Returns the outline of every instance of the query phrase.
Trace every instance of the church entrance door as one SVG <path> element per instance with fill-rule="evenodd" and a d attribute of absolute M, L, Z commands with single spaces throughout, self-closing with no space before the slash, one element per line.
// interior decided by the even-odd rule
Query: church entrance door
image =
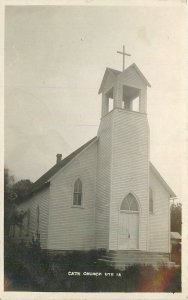
<path fill-rule="evenodd" d="M 119 227 L 119 250 L 125 250 L 138 249 L 138 217 L 139 217 L 138 213 L 120 212 Z"/>
<path fill-rule="evenodd" d="M 118 249 L 121 250 L 129 250 L 138 249 L 139 228 L 139 209 L 137 201 L 133 195 L 132 194 L 128 194 L 123 201 L 121 205 L 119 217 L 118 239 Z"/>

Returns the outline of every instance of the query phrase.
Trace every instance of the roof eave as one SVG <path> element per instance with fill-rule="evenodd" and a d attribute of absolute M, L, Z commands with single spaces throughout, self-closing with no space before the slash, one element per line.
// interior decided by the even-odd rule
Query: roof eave
<path fill-rule="evenodd" d="M 148 81 L 141 71 L 140 70 L 134 62 L 130 67 L 127 68 L 133 67 L 137 72 L 143 80 L 144 82 L 145 80 L 146 85 L 149 87 L 151 87 L 150 83 Z"/>
<path fill-rule="evenodd" d="M 45 182 L 41 185 L 31 190 L 30 196 L 31 195 L 32 195 L 41 191 L 44 189 L 49 187 L 50 185 L 50 181 L 46 181 L 48 182 Z"/>
<path fill-rule="evenodd" d="M 136 69 L 135 70 L 141 78 L 146 84 L 149 87 L 151 87 L 151 85 L 143 74 L 134 62 L 133 64 L 132 64 L 123 71 L 124 72 L 126 72 L 128 69 L 132 68 Z M 114 72 L 113 74 L 112 69 L 108 68 L 106 68 L 101 84 L 99 89 L 98 94 L 100 94 L 102 92 L 103 86 L 109 72 L 111 72 L 114 76 Z M 121 74 L 123 73 L 119 71 L 119 73 L 120 74 Z M 113 70 L 116 71 L 118 72 L 117 70 Z"/>
<path fill-rule="evenodd" d="M 160 181 L 168 193 L 169 193 L 171 199 L 172 198 L 177 198 L 177 196 L 176 195 L 166 182 L 163 178 L 158 171 L 150 161 L 150 165 L 151 169 Z"/>
<path fill-rule="evenodd" d="M 113 74 L 114 77 L 114 73 L 111 71 L 113 70 L 107 67 L 104 74 L 100 87 L 98 93 L 99 94 L 102 92 L 103 86 L 106 79 L 109 73 Z M 117 72 L 119 71 L 115 70 L 113 71 L 117 71 Z"/>
<path fill-rule="evenodd" d="M 54 177 L 55 176 L 57 175 L 59 171 L 60 171 L 65 167 L 69 165 L 73 161 L 80 156 L 83 152 L 84 151 L 88 149 L 90 147 L 95 143 L 98 142 L 99 138 L 96 136 L 97 137 L 93 138 L 93 141 L 84 148 L 77 154 L 66 164 L 64 165 L 60 168 L 59 169 L 56 173 L 53 174 L 49 180 L 51 183 L 51 181 Z"/>
<path fill-rule="evenodd" d="M 59 164 L 56 164 L 45 173 L 36 181 L 33 183 L 31 189 L 30 194 L 33 193 L 37 192 L 42 189 L 46 187 L 50 182 L 51 178 L 55 175 L 54 174 L 58 173 L 60 169 L 61 169 L 65 166 L 71 161 L 80 153 L 85 149 L 91 145 L 98 140 L 97 136 L 95 137 L 83 145 L 79 148 L 74 151 L 69 155 L 62 160 Z"/>

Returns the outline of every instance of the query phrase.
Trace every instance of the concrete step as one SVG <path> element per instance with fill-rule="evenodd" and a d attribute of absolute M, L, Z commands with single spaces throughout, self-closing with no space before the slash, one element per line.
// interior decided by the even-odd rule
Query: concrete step
<path fill-rule="evenodd" d="M 131 255 L 130 256 L 134 255 L 133 256 L 139 255 L 137 256 L 149 256 L 147 255 L 151 256 L 153 255 L 166 256 L 164 255 L 168 256 L 168 253 L 154 252 L 138 251 L 123 251 L 125 250 L 121 251 L 122 250 L 118 251 L 110 251 L 105 254 L 111 256 L 112 256 L 116 255 L 121 256 L 119 255 L 124 256 L 126 255 L 127 256 Z"/>
<path fill-rule="evenodd" d="M 131 264 L 149 264 L 168 263 L 168 261 L 166 260 L 160 259 L 162 260 L 146 259 L 148 260 L 136 259 L 131 259 L 133 260 L 128 259 L 124 260 L 120 259 L 116 260 L 112 260 L 101 258 L 100 261 L 103 261 L 108 263 L 108 262 L 124 264 L 124 263 Z"/>
<path fill-rule="evenodd" d="M 133 255 L 135 254 L 129 255 L 131 254 L 127 255 L 120 255 L 122 254 L 118 255 L 119 254 L 114 255 L 110 255 L 106 254 L 105 256 L 102 256 L 110 259 L 115 259 L 113 258 L 117 259 L 120 258 L 124 259 L 128 258 L 132 259 L 130 258 L 136 258 L 147 259 L 148 257 L 156 259 L 166 258 L 167 259 L 170 257 L 167 255 L 168 256 L 155 254 L 148 255 L 144 254 L 146 255 Z"/>
<path fill-rule="evenodd" d="M 125 252 L 113 252 L 115 253 L 110 252 L 106 253 L 105 257 L 106 256 L 110 258 L 121 258 L 119 257 L 123 258 L 130 257 L 130 258 L 135 257 L 133 258 L 138 257 L 146 258 L 151 257 L 160 259 L 161 257 L 163 258 L 167 258 L 168 260 L 169 256 L 168 253 L 149 252 L 148 253 L 146 252 L 138 252 L 140 251 L 136 252 L 127 251 Z"/>
<path fill-rule="evenodd" d="M 151 266 L 155 268 L 159 268 L 161 265 L 169 268 L 178 267 L 174 262 L 148 262 L 142 262 L 144 263 L 138 262 L 140 263 L 135 262 L 131 262 L 119 261 L 120 262 L 115 261 L 100 259 L 98 260 L 106 262 L 109 265 L 115 267 L 116 269 L 123 270 L 128 267 L 133 265 L 138 264 L 147 266 Z"/>
<path fill-rule="evenodd" d="M 163 262 L 168 262 L 169 260 L 162 258 L 158 259 L 160 258 L 155 259 L 157 258 L 146 258 L 148 259 L 140 258 L 114 258 L 110 259 L 107 257 L 102 257 L 101 259 L 108 261 L 124 262 L 136 262 L 140 263 L 139 262 L 143 263 L 160 261 Z"/>
<path fill-rule="evenodd" d="M 162 264 L 163 265 L 168 265 L 171 267 L 175 265 L 169 261 L 169 255 L 168 253 L 154 252 L 149 252 L 136 250 L 130 251 L 125 250 L 121 250 L 119 251 L 110 251 L 103 255 L 99 260 L 104 262 L 112 266 L 117 267 L 123 267 L 136 264 L 145 265 L 151 265 L 156 267 Z"/>

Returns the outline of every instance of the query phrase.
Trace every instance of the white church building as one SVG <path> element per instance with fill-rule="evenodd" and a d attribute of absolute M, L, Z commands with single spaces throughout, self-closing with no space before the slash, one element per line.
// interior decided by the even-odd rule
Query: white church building
<path fill-rule="evenodd" d="M 22 228 L 17 229 L 17 237 L 30 241 L 34 235 L 40 237 L 41 248 L 49 250 L 79 250 L 102 249 L 117 251 L 123 250 L 132 253 L 159 253 L 167 257 L 170 252 L 170 198 L 176 197 L 174 193 L 150 161 L 150 145 L 149 128 L 147 116 L 147 88 L 151 86 L 138 67 L 134 63 L 127 68 L 123 72 L 108 68 L 106 70 L 99 91 L 101 95 L 101 122 L 96 136 L 63 160 L 61 154 L 57 154 L 57 163 L 33 184 L 30 197 L 19 206 L 20 210 L 27 211 Z M 114 103 L 110 111 L 110 102 Z"/>

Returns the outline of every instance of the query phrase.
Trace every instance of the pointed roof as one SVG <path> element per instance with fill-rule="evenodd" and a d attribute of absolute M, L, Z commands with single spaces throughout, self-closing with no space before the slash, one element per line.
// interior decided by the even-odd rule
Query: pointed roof
<path fill-rule="evenodd" d="M 169 186 L 163 178 L 158 171 L 150 161 L 150 170 L 153 171 L 153 172 L 161 183 L 166 190 L 169 194 L 171 198 L 175 198 L 177 197 L 176 195 Z"/>
<path fill-rule="evenodd" d="M 132 64 L 122 72 L 114 69 L 108 68 L 106 68 L 101 84 L 99 89 L 98 94 L 100 94 L 102 92 L 104 85 L 109 73 L 111 73 L 116 77 L 120 74 L 125 73 L 132 68 L 136 69 L 135 70 L 141 78 L 146 84 L 149 87 L 151 87 L 150 83 L 148 81 L 140 70 L 134 62 L 133 64 Z"/>
<path fill-rule="evenodd" d="M 30 192 L 30 196 L 34 193 L 35 193 L 46 187 L 48 187 L 50 183 L 50 180 L 52 177 L 54 175 L 62 168 L 66 165 L 74 158 L 79 154 L 85 149 L 89 146 L 98 141 L 98 137 L 94 137 L 86 143 L 62 160 L 57 164 L 56 164 L 51 168 L 36 181 L 32 184 Z M 165 181 L 157 170 L 150 161 L 150 168 L 159 180 L 169 194 L 171 198 L 176 198 L 176 195 Z"/>
<path fill-rule="evenodd" d="M 115 77 L 121 73 L 123 73 L 117 70 L 113 69 L 107 67 L 104 74 L 100 87 L 98 93 L 99 94 L 101 93 L 104 85 L 109 73 L 112 73 Z"/>
<path fill-rule="evenodd" d="M 86 143 L 76 150 L 69 155 L 51 168 L 36 181 L 32 184 L 30 193 L 32 193 L 36 192 L 49 185 L 49 181 L 53 175 L 54 175 L 62 168 L 66 165 L 74 158 L 86 148 L 94 142 L 97 141 L 97 137 L 94 137 Z"/>

